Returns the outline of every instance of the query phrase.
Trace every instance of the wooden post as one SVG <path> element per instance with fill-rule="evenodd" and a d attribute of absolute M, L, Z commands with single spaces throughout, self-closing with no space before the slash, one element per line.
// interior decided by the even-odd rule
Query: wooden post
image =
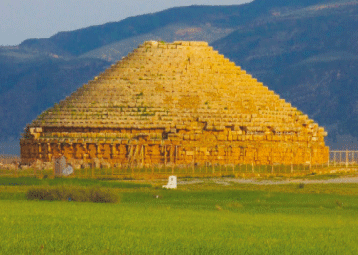
<path fill-rule="evenodd" d="M 336 150 L 334 153 L 334 168 L 336 165 Z"/>
<path fill-rule="evenodd" d="M 348 159 L 348 153 L 349 153 L 347 149 L 346 152 L 346 169 L 348 166 L 348 161 L 349 157 Z"/>

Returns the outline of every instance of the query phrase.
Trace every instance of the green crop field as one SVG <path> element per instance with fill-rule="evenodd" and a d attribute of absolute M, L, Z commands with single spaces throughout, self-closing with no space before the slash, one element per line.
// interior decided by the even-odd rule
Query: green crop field
<path fill-rule="evenodd" d="M 179 185 L 178 190 L 164 190 L 160 188 L 160 182 L 144 183 L 122 182 L 106 180 L 48 179 L 41 180 L 30 178 L 16 179 L 0 178 L 0 254 L 7 254 L 358 254 L 358 184 L 310 184 L 264 185 L 242 184 L 218 185 L 208 179 L 203 182 L 189 185 Z M 63 201 L 26 201 L 26 193 L 28 189 L 41 186 L 82 187 L 88 188 L 94 186 L 111 190 L 119 195 L 120 203 L 98 203 Z"/>

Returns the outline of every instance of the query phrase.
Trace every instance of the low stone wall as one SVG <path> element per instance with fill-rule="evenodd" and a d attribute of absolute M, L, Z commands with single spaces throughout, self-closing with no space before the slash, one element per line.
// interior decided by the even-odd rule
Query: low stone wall
<path fill-rule="evenodd" d="M 15 162 L 16 163 L 20 162 L 21 160 L 21 158 L 19 156 L 15 155 L 0 155 L 0 164 L 11 164 Z"/>
<path fill-rule="evenodd" d="M 123 140 L 116 142 L 80 143 L 45 143 L 29 142 L 23 143 L 21 148 L 22 162 L 30 164 L 37 160 L 45 162 L 50 162 L 54 158 L 64 155 L 68 161 L 93 164 L 93 160 L 98 159 L 106 162 L 111 165 L 129 164 L 140 165 L 167 164 L 191 164 L 189 163 L 202 164 L 207 162 L 214 164 L 244 164 L 269 165 L 277 163 L 290 165 L 291 164 L 302 164 L 306 163 L 317 164 L 328 163 L 329 151 L 328 147 L 318 146 L 306 147 L 304 143 L 299 144 L 267 142 L 255 143 L 232 142 L 230 143 L 217 143 L 211 146 L 204 146 L 199 143 L 193 143 L 181 141 L 173 142 L 169 140 L 148 141 L 144 142 Z"/>

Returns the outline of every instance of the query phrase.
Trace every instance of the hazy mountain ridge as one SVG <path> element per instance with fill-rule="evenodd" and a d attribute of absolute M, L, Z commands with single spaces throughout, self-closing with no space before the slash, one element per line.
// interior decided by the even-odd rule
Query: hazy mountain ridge
<path fill-rule="evenodd" d="M 313 118 L 329 130 L 329 140 L 335 140 L 335 136 L 340 133 L 346 133 L 357 136 L 358 117 L 356 108 L 358 101 L 356 96 L 358 76 L 356 72 L 358 65 L 358 34 L 355 28 L 358 26 L 358 4 L 337 4 L 331 13 L 327 14 L 327 9 L 317 9 L 316 16 L 308 15 L 288 15 L 284 18 L 279 18 L 272 19 L 261 25 L 253 25 L 248 28 L 238 30 L 214 43 L 213 46 L 226 56 L 233 60 L 277 92 L 285 99 Z M 316 10 L 316 6 L 305 10 Z"/>
<path fill-rule="evenodd" d="M 68 60 L 58 59 L 53 57 L 34 55 L 25 60 L 19 61 L 17 59 L 10 61 L 12 58 L 7 57 L 0 54 L 0 118 L 2 122 L 0 126 L 0 153 L 11 154 L 15 154 L 19 153 L 19 143 L 18 139 L 26 124 L 31 122 L 36 116 L 46 109 L 62 99 L 71 93 L 84 83 L 108 67 L 109 63 L 102 60 L 94 59 L 83 59 L 79 60 L 75 59 Z M 12 147 L 8 146 L 13 142 L 17 143 Z"/>
<path fill-rule="evenodd" d="M 214 48 L 235 62 L 250 73 L 319 123 L 329 129 L 329 140 L 334 140 L 336 134 L 350 134 L 358 138 L 358 99 L 356 95 L 358 76 L 356 72 L 358 65 L 358 33 L 356 29 L 358 22 L 358 1 L 303 0 L 299 1 L 271 0 L 257 0 L 249 4 L 234 6 L 198 6 L 175 8 L 157 13 L 132 17 L 125 20 L 68 32 L 61 32 L 47 39 L 34 39 L 26 40 L 17 47 L 0 47 L 0 118 L 4 121 L 0 127 L 0 153 L 18 153 L 18 145 L 14 150 L 1 146 L 1 141 L 17 139 L 25 125 L 50 106 L 59 101 L 130 51 L 145 40 L 207 40 Z"/>
<path fill-rule="evenodd" d="M 44 48 L 49 51 L 63 55 L 69 54 L 77 56 L 100 47 L 128 38 L 142 34 L 151 32 L 157 29 L 173 23 L 185 23 L 189 25 L 208 22 L 208 20 L 214 22 L 218 25 L 226 23 L 222 19 L 235 14 L 243 6 L 223 7 L 201 6 L 195 6 L 191 7 L 174 8 L 154 14 L 149 14 L 131 17 L 119 22 L 113 22 L 98 26 L 93 26 L 75 31 L 65 32 L 61 32 L 47 39 L 29 39 L 20 44 L 20 47 L 35 49 Z"/>
<path fill-rule="evenodd" d="M 152 32 L 135 36 L 113 43 L 104 46 L 85 53 L 80 56 L 81 57 L 100 58 L 112 62 L 118 61 L 125 56 L 140 44 L 145 41 L 152 40 L 165 41 L 169 42 L 178 41 L 206 41 L 211 43 L 230 34 L 235 29 L 229 28 L 220 28 L 214 27 L 207 23 L 207 24 L 192 26 L 185 24 L 172 24 L 153 31 Z"/>
<path fill-rule="evenodd" d="M 169 9 L 153 14 L 148 14 L 130 17 L 118 22 L 111 22 L 103 25 L 93 26 L 73 31 L 65 32 L 60 32 L 47 39 L 28 39 L 21 43 L 19 47 L 25 47 L 43 50 L 45 49 L 51 52 L 62 55 L 70 54 L 76 56 L 78 56 L 99 47 L 137 35 L 150 32 L 169 24 L 178 23 L 184 23 L 188 25 L 210 23 L 216 27 L 229 27 L 231 28 L 246 24 L 258 18 L 262 18 L 268 15 L 271 16 L 271 8 L 300 8 L 324 2 L 333 2 L 328 0 L 293 0 L 289 1 L 283 0 L 257 0 L 248 4 L 233 6 L 201 6 L 179 7 Z"/>

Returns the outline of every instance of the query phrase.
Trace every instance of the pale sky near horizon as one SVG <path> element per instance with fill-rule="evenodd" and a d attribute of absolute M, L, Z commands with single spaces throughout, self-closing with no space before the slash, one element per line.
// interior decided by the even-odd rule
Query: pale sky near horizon
<path fill-rule="evenodd" d="M 155 12 L 174 7 L 196 5 L 237 5 L 253 1 L 251 0 L 183 0 L 179 1 L 171 0 L 154 0 L 150 1 L 146 0 L 83 0 L 62 0 L 58 1 L 48 0 L 0 0 L 0 45 L 18 45 L 24 40 L 30 38 L 47 38 L 61 31 L 68 31 L 82 28 L 94 25 L 100 25 L 109 22 L 119 21 L 128 17 Z"/>

